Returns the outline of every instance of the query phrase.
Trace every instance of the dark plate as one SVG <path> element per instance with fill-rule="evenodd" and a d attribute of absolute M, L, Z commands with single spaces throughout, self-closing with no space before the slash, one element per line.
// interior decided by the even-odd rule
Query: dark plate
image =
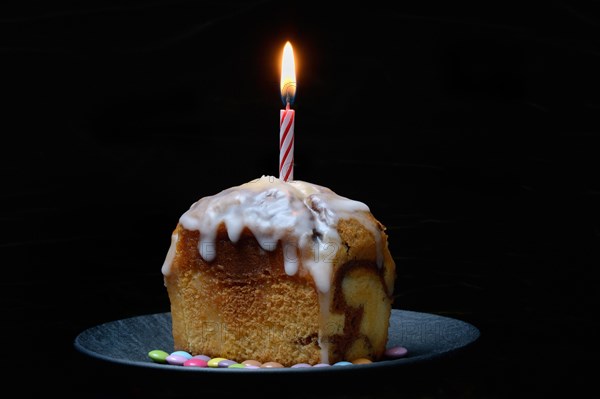
<path fill-rule="evenodd" d="M 75 348 L 84 354 L 100 360 L 132 366 L 167 370 L 184 373 L 279 373 L 291 374 L 304 373 L 319 374 L 323 373 L 351 371 L 359 369 L 368 369 L 387 368 L 430 361 L 452 354 L 467 347 L 479 338 L 480 332 L 476 327 L 464 321 L 432 314 L 393 309 L 390 321 L 388 347 L 403 346 L 408 349 L 408 353 L 404 358 L 380 361 L 365 365 L 360 365 L 314 368 L 253 369 L 254 370 L 232 369 L 198 368 L 154 363 L 147 355 L 150 350 L 159 349 L 169 352 L 173 351 L 173 341 L 171 333 L 171 317 L 170 312 L 145 315 L 109 322 L 88 329 L 79 334 L 74 341 Z"/>

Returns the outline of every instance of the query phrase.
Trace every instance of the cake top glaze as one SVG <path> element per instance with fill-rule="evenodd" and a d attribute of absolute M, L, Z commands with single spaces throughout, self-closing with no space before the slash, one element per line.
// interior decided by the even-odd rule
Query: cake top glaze
<path fill-rule="evenodd" d="M 303 181 L 284 181 L 272 176 L 264 175 L 260 178 L 224 190 L 214 195 L 201 198 L 196 202 L 180 217 L 179 222 L 185 229 L 200 232 L 198 248 L 200 255 L 208 263 L 216 258 L 215 242 L 219 226 L 224 225 L 231 242 L 237 242 L 245 228 L 251 231 L 261 248 L 267 251 L 274 251 L 280 241 L 286 246 L 284 260 L 285 270 L 288 275 L 294 275 L 301 264 L 310 272 L 319 291 L 324 294 L 330 290 L 331 263 L 324 258 L 315 254 L 328 252 L 342 244 L 337 229 L 338 221 L 342 219 L 355 219 L 372 232 L 377 246 L 377 262 L 380 267 L 383 261 L 383 256 L 380 229 L 376 221 L 368 216 L 370 209 L 366 204 L 339 195 L 327 187 Z M 162 268 L 163 274 L 168 276 L 178 237 L 174 234 L 172 238 L 172 243 Z"/>

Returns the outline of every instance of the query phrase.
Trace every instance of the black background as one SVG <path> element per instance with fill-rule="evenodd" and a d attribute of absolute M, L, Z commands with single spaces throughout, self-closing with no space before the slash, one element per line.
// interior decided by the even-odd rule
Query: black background
<path fill-rule="evenodd" d="M 600 8 L 597 2 L 573 1 L 517 2 L 359 2 L 226 2 L 148 0 L 124 2 L 90 1 L 75 5 L 62 2 L 3 4 L 0 25 L 2 118 L 0 216 L 1 228 L 3 362 L 11 378 L 26 377 L 23 392 L 75 392 L 91 397 L 170 397 L 179 392 L 246 395 L 265 392 L 272 382 L 235 386 L 225 381 L 178 381 L 95 364 L 73 350 L 73 340 L 83 329 L 112 320 L 170 310 L 160 271 L 177 218 L 198 198 L 264 175 L 278 175 L 279 56 L 286 40 L 293 43 L 298 65 L 295 136 L 295 178 L 327 186 L 337 193 L 366 203 L 387 228 L 398 269 L 395 308 L 440 314 L 470 322 L 481 330 L 481 339 L 466 355 L 443 364 L 390 372 L 387 383 L 363 381 L 361 394 L 337 382 L 333 397 L 529 397 L 581 392 L 594 378 L 584 363 L 596 360 L 597 309 L 592 297 L 597 289 L 599 214 Z M 295 380 L 291 388 L 279 387 L 278 395 L 299 396 L 310 383 Z"/>

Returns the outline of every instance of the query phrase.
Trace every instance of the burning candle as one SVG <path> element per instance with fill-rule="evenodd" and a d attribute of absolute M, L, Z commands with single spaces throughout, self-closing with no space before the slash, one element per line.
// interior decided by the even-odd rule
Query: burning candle
<path fill-rule="evenodd" d="M 289 181 L 293 180 L 294 153 L 294 133 L 295 111 L 290 108 L 295 98 L 296 92 L 296 83 L 295 66 L 293 50 L 289 40 L 284 47 L 282 59 L 282 65 L 280 86 L 282 102 L 285 106 L 285 109 L 280 110 L 280 144 L 279 167 L 279 178 L 285 181 Z"/>

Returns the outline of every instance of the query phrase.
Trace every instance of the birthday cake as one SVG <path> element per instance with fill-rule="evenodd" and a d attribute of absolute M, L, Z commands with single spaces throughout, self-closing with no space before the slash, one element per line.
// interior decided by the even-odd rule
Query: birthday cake
<path fill-rule="evenodd" d="M 171 236 L 171 244 L 162 268 L 171 308 L 174 347 L 192 354 L 226 358 L 239 362 L 250 358 L 260 362 L 276 361 L 283 365 L 329 363 L 364 358 L 376 361 L 383 357 L 386 348 L 396 272 L 394 261 L 389 250 L 385 228 L 371 213 L 367 205 L 338 195 L 328 188 L 303 181 L 286 182 L 270 176 L 263 177 L 197 200 L 180 218 Z"/>

